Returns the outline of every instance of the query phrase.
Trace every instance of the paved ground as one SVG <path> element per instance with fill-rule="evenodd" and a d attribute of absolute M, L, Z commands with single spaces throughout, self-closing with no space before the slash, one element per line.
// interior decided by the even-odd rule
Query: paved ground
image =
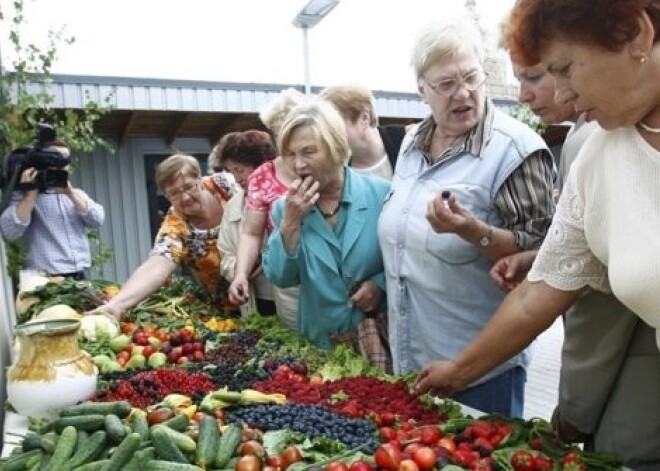
<path fill-rule="evenodd" d="M 546 331 L 538 337 L 535 343 L 534 355 L 528 372 L 526 390 L 524 418 L 529 419 L 535 417 L 549 419 L 557 401 L 557 396 L 561 346 L 563 342 L 563 327 L 561 317 Z"/>

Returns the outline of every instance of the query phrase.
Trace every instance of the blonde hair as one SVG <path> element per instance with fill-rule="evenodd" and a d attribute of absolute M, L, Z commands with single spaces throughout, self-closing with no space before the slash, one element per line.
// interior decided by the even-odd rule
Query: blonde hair
<path fill-rule="evenodd" d="M 473 20 L 467 17 L 457 17 L 447 21 L 430 23 L 418 32 L 414 43 L 411 60 L 411 65 L 417 79 L 421 79 L 430 66 L 440 60 L 451 57 L 466 49 L 472 49 L 479 61 L 483 64 L 485 55 L 481 36 Z"/>
<path fill-rule="evenodd" d="M 281 131 L 278 137 L 278 147 L 282 155 L 286 156 L 290 154 L 289 144 L 294 131 L 302 127 L 310 128 L 316 137 L 328 148 L 332 161 L 339 165 L 346 165 L 350 159 L 351 151 L 348 142 L 345 123 L 338 111 L 333 105 L 324 100 L 316 100 L 312 102 L 299 105 L 291 110 L 282 124 Z"/>
<path fill-rule="evenodd" d="M 296 106 L 306 101 L 306 96 L 297 89 L 289 88 L 281 91 L 277 98 L 263 109 L 259 114 L 260 119 L 273 136 L 277 137 L 280 131 L 283 122 L 290 110 Z"/>
<path fill-rule="evenodd" d="M 201 169 L 199 163 L 195 157 L 183 154 L 174 154 L 162 161 L 157 167 L 155 175 L 155 179 L 158 190 L 162 192 L 169 186 L 173 184 L 181 176 L 185 176 L 193 178 L 201 178 Z"/>
<path fill-rule="evenodd" d="M 357 121 L 361 113 L 365 111 L 369 114 L 369 118 L 370 126 L 374 127 L 378 125 L 378 117 L 375 108 L 375 99 L 372 93 L 368 88 L 357 85 L 339 85 L 335 86 L 327 87 L 320 92 L 319 97 L 328 101 L 334 105 L 339 111 L 343 117 L 354 123 Z"/>

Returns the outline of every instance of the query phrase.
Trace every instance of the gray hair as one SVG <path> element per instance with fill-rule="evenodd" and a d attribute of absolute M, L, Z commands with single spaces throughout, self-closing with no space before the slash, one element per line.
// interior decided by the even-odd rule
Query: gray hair
<path fill-rule="evenodd" d="M 438 21 L 427 25 L 418 32 L 414 43 L 411 60 L 411 65 L 414 71 L 416 79 L 422 78 L 428 68 L 438 61 L 455 55 L 466 48 L 472 48 L 479 61 L 483 64 L 485 56 L 482 37 L 474 21 L 467 17 L 456 17 L 445 21 Z"/>

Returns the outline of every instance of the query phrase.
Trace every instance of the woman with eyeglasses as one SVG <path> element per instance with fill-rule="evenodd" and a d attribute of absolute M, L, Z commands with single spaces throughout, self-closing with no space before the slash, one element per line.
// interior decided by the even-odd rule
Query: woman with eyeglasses
<path fill-rule="evenodd" d="M 445 23 L 430 25 L 420 32 L 414 45 L 412 62 L 419 92 L 431 110 L 431 114 L 408 132 L 401 148 L 389 194 L 379 221 L 379 237 L 383 254 L 387 284 L 389 336 L 395 374 L 420 370 L 432 361 L 451 358 L 478 335 L 505 295 L 488 276 L 492 264 L 503 256 L 540 246 L 550 224 L 554 208 L 552 194 L 555 171 L 551 154 L 543 140 L 528 127 L 497 109 L 485 93 L 486 75 L 481 37 L 470 19 L 455 19 Z M 531 353 L 526 351 L 505 362 L 452 398 L 481 411 L 519 417 L 523 414 L 526 371 Z"/>
<path fill-rule="evenodd" d="M 170 202 L 171 206 L 161 225 L 149 258 L 135 270 L 122 287 L 121 291 L 99 309 L 120 318 L 122 314 L 161 287 L 179 265 L 185 265 L 195 279 L 207 292 L 217 307 L 231 312 L 239 309 L 228 300 L 228 284 L 220 274 L 221 257 L 217 245 L 218 232 L 226 204 L 236 191 L 223 173 L 203 177 L 197 159 L 189 155 L 175 154 L 166 159 L 158 165 L 155 178 L 158 189 Z"/>

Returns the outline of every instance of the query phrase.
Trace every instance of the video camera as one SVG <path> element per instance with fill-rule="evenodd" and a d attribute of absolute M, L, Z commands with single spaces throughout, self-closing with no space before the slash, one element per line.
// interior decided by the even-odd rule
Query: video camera
<path fill-rule="evenodd" d="M 56 132 L 52 126 L 40 123 L 36 126 L 36 142 L 34 146 L 23 147 L 12 151 L 4 160 L 2 180 L 2 188 L 9 192 L 15 189 L 26 191 L 37 189 L 41 192 L 51 188 L 64 188 L 68 185 L 69 173 L 62 169 L 69 164 L 69 157 L 55 150 L 46 149 L 56 141 Z M 19 183 L 22 173 L 31 166 L 38 172 L 33 183 Z"/>

